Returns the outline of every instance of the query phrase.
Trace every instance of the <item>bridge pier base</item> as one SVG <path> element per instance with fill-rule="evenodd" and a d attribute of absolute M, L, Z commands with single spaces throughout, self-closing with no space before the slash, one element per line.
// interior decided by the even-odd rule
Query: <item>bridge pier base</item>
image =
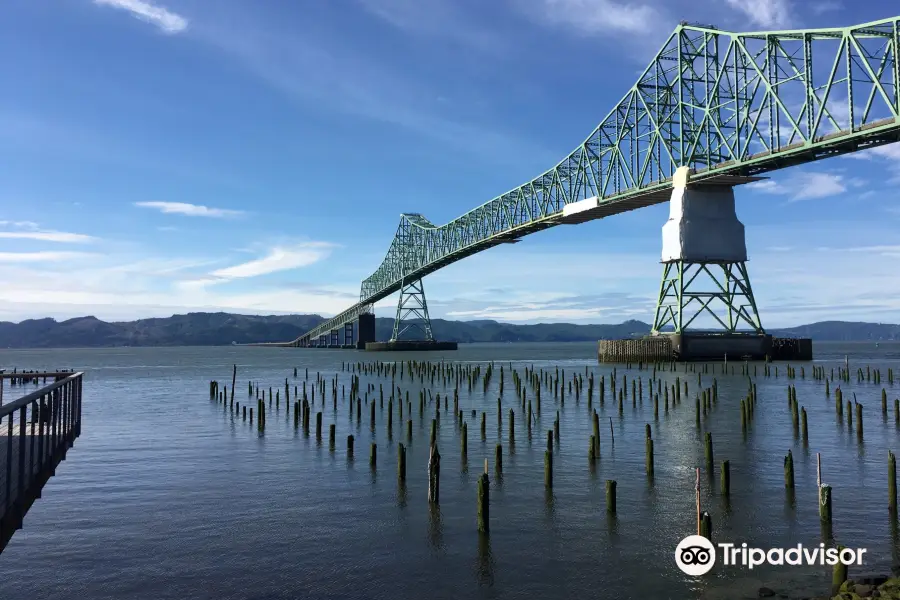
<path fill-rule="evenodd" d="M 366 350 L 366 344 L 372 342 L 376 342 L 375 317 L 374 313 L 364 313 L 359 315 L 357 322 L 357 328 L 358 332 L 356 344 L 356 348 L 362 350 Z"/>
<path fill-rule="evenodd" d="M 691 169 L 680 166 L 673 178 L 673 188 L 670 201 L 670 216 L 662 229 L 662 253 L 663 273 L 651 335 L 645 340 L 613 340 L 601 342 L 600 360 L 640 360 L 670 353 L 673 360 L 760 360 L 773 358 L 773 339 L 762 326 L 746 266 L 747 256 L 744 226 L 736 216 L 734 189 L 733 185 L 690 183 Z M 788 352 L 793 360 L 811 360 L 811 344 L 800 344 L 796 353 Z"/>

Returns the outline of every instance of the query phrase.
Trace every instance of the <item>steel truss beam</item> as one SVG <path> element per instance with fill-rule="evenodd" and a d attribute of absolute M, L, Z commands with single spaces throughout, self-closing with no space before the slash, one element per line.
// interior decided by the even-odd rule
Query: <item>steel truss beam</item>
<path fill-rule="evenodd" d="M 405 333 L 411 330 L 418 330 L 425 338 L 414 338 L 434 341 L 422 279 L 418 279 L 403 284 L 399 297 L 391 341 L 400 340 Z"/>
<path fill-rule="evenodd" d="M 665 262 L 652 333 L 656 334 L 670 329 L 679 334 L 689 330 L 700 331 L 704 329 L 692 325 L 696 319 L 705 316 L 710 317 L 720 326 L 704 330 L 728 333 L 750 331 L 760 334 L 765 333 L 760 320 L 745 263 L 739 262 L 690 263 L 683 261 Z"/>
<path fill-rule="evenodd" d="M 419 279 L 455 261 L 502 243 L 509 243 L 531 233 L 561 224 L 565 205 L 596 196 L 600 207 L 597 218 L 668 201 L 672 175 L 679 166 L 688 166 L 695 170 L 694 181 L 726 175 L 752 176 L 900 140 L 900 16 L 845 28 L 739 33 L 686 24 L 677 27 L 631 89 L 582 144 L 550 170 L 440 227 L 418 214 L 404 214 L 382 264 L 362 282 L 358 304 L 294 341 L 311 338 L 359 315 L 357 311 L 400 290 L 404 281 Z"/>

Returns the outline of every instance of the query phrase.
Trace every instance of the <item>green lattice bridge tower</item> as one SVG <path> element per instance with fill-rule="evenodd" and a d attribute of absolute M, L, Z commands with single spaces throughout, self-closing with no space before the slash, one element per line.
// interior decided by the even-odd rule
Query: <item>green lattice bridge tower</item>
<path fill-rule="evenodd" d="M 430 273 L 473 254 L 550 227 L 584 222 L 667 201 L 675 194 L 682 194 L 682 208 L 695 204 L 696 215 L 736 227 L 741 224 L 733 214 L 733 188 L 770 172 L 900 140 L 900 17 L 842 28 L 740 33 L 687 23 L 679 24 L 637 81 L 582 144 L 547 172 L 438 227 L 420 214 L 404 214 L 382 264 L 361 285 L 359 302 L 284 346 L 339 345 L 374 340 L 373 303 L 400 291 L 393 336 L 398 339 L 411 334 L 423 339 L 433 339 L 422 280 Z M 750 286 L 741 227 L 739 244 L 698 253 L 688 238 L 675 254 L 664 230 L 664 273 L 653 329 L 683 332 L 697 326 L 696 316 L 713 314 L 713 325 L 723 332 L 763 331 Z M 691 200 L 711 193 L 730 205 L 731 217 L 719 217 L 709 202 Z M 688 208 L 670 218 L 676 231 L 692 213 Z M 698 272 L 709 280 L 710 289 L 694 289 Z"/>

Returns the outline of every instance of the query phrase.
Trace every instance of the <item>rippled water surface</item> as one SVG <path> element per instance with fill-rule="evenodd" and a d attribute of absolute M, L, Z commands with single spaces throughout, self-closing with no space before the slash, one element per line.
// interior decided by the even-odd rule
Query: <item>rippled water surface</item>
<path fill-rule="evenodd" d="M 817 365 L 838 368 L 849 355 L 850 366 L 881 368 L 884 382 L 842 383 L 845 400 L 855 398 L 866 407 L 864 441 L 836 417 L 834 403 L 806 363 L 806 378 L 764 377 L 759 366 L 757 415 L 745 439 L 741 432 L 739 402 L 747 390 L 747 377 L 718 372 L 701 375 L 704 388 L 717 379 L 720 398 L 700 430 L 695 423 L 696 373 L 657 373 L 666 382 L 682 376 L 691 389 L 681 405 L 655 419 L 647 388 L 650 371 L 618 369 L 619 377 L 643 377 L 645 399 L 635 407 L 626 400 L 623 415 L 609 398 L 601 408 L 601 459 L 592 473 L 586 458 L 591 427 L 586 397 L 559 405 L 544 391 L 541 414 L 529 440 L 507 368 L 564 369 L 567 377 L 587 371 L 608 376 L 612 368 L 597 365 L 595 344 L 466 345 L 446 355 L 377 355 L 352 351 L 230 347 L 0 351 L 0 367 L 35 369 L 70 367 L 85 371 L 83 432 L 0 559 L 0 599 L 56 598 L 377 599 L 420 598 L 755 598 L 758 586 L 821 594 L 827 586 L 829 567 L 787 567 L 746 570 L 722 568 L 696 581 L 677 570 L 672 555 L 677 542 L 695 529 L 694 467 L 704 467 L 703 435 L 712 431 L 716 463 L 731 461 L 732 498 L 727 503 L 704 473 L 701 500 L 713 517 L 715 539 L 759 546 L 818 545 L 822 538 L 817 506 L 816 453 L 822 453 L 823 479 L 834 488 L 834 538 L 846 546 L 867 548 L 865 572 L 886 573 L 895 559 L 897 533 L 887 511 L 887 450 L 900 447 L 892 408 L 900 383 L 887 384 L 886 368 L 900 371 L 900 344 L 816 344 Z M 432 514 L 427 503 L 427 443 L 433 404 L 420 419 L 417 400 L 421 381 L 397 380 L 414 404 L 406 490 L 397 485 L 397 444 L 407 437 L 395 414 L 393 440 L 388 440 L 384 409 L 376 409 L 378 423 L 372 432 L 366 408 L 360 425 L 342 397 L 335 413 L 330 396 L 323 407 L 324 443 L 295 430 L 283 407 L 269 409 L 265 434 L 208 399 L 211 378 L 230 386 L 232 364 L 238 364 L 237 402 L 248 402 L 247 380 L 282 391 L 286 376 L 292 389 L 319 372 L 349 389 L 350 373 L 341 370 L 343 362 L 379 359 L 496 362 L 490 389 L 460 387 L 460 403 L 469 424 L 467 465 L 462 463 L 458 428 L 450 412 L 443 416 L 438 440 L 443 455 L 440 511 Z M 475 530 L 476 482 L 486 457 L 491 463 L 491 535 L 486 545 Z M 551 495 L 543 485 L 544 449 L 558 409 L 561 423 Z M 794 437 L 787 400 L 789 382 L 809 416 L 809 445 Z M 657 473 L 650 483 L 644 471 L 644 427 L 652 424 Z M 783 459 L 789 449 L 794 455 L 797 488 L 793 498 L 784 490 Z M 618 515 L 607 516 L 603 490 L 607 479 L 618 481 Z M 496 423 L 500 363 L 507 367 L 502 429 Z M 504 444 L 503 480 L 493 477 L 495 444 Z M 508 447 L 508 408 L 516 409 L 516 444 Z M 368 453 L 371 441 L 378 442 L 378 470 L 369 470 Z M 487 411 L 486 441 L 470 411 Z M 332 422 L 337 428 L 337 451 L 328 450 L 327 431 Z M 372 375 L 362 381 L 384 386 L 388 397 L 391 379 Z M 356 436 L 356 458 L 347 459 L 346 437 Z M 888 388 L 889 414 L 881 414 L 881 387 Z M 431 391 L 444 395 L 453 388 L 436 381 Z"/>

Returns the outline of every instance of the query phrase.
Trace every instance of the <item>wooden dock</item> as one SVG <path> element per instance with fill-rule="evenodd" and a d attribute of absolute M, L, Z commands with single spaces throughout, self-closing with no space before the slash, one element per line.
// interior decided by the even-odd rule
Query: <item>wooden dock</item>
<path fill-rule="evenodd" d="M 80 433 L 81 427 L 82 373 L 33 373 L 25 377 L 54 381 L 10 403 L 0 404 L 0 555 L 16 530 L 22 527 L 24 517 L 35 500 L 41 496 L 41 491 Z M 4 379 L 23 378 L 22 374 L 0 373 L 0 384 Z"/>

